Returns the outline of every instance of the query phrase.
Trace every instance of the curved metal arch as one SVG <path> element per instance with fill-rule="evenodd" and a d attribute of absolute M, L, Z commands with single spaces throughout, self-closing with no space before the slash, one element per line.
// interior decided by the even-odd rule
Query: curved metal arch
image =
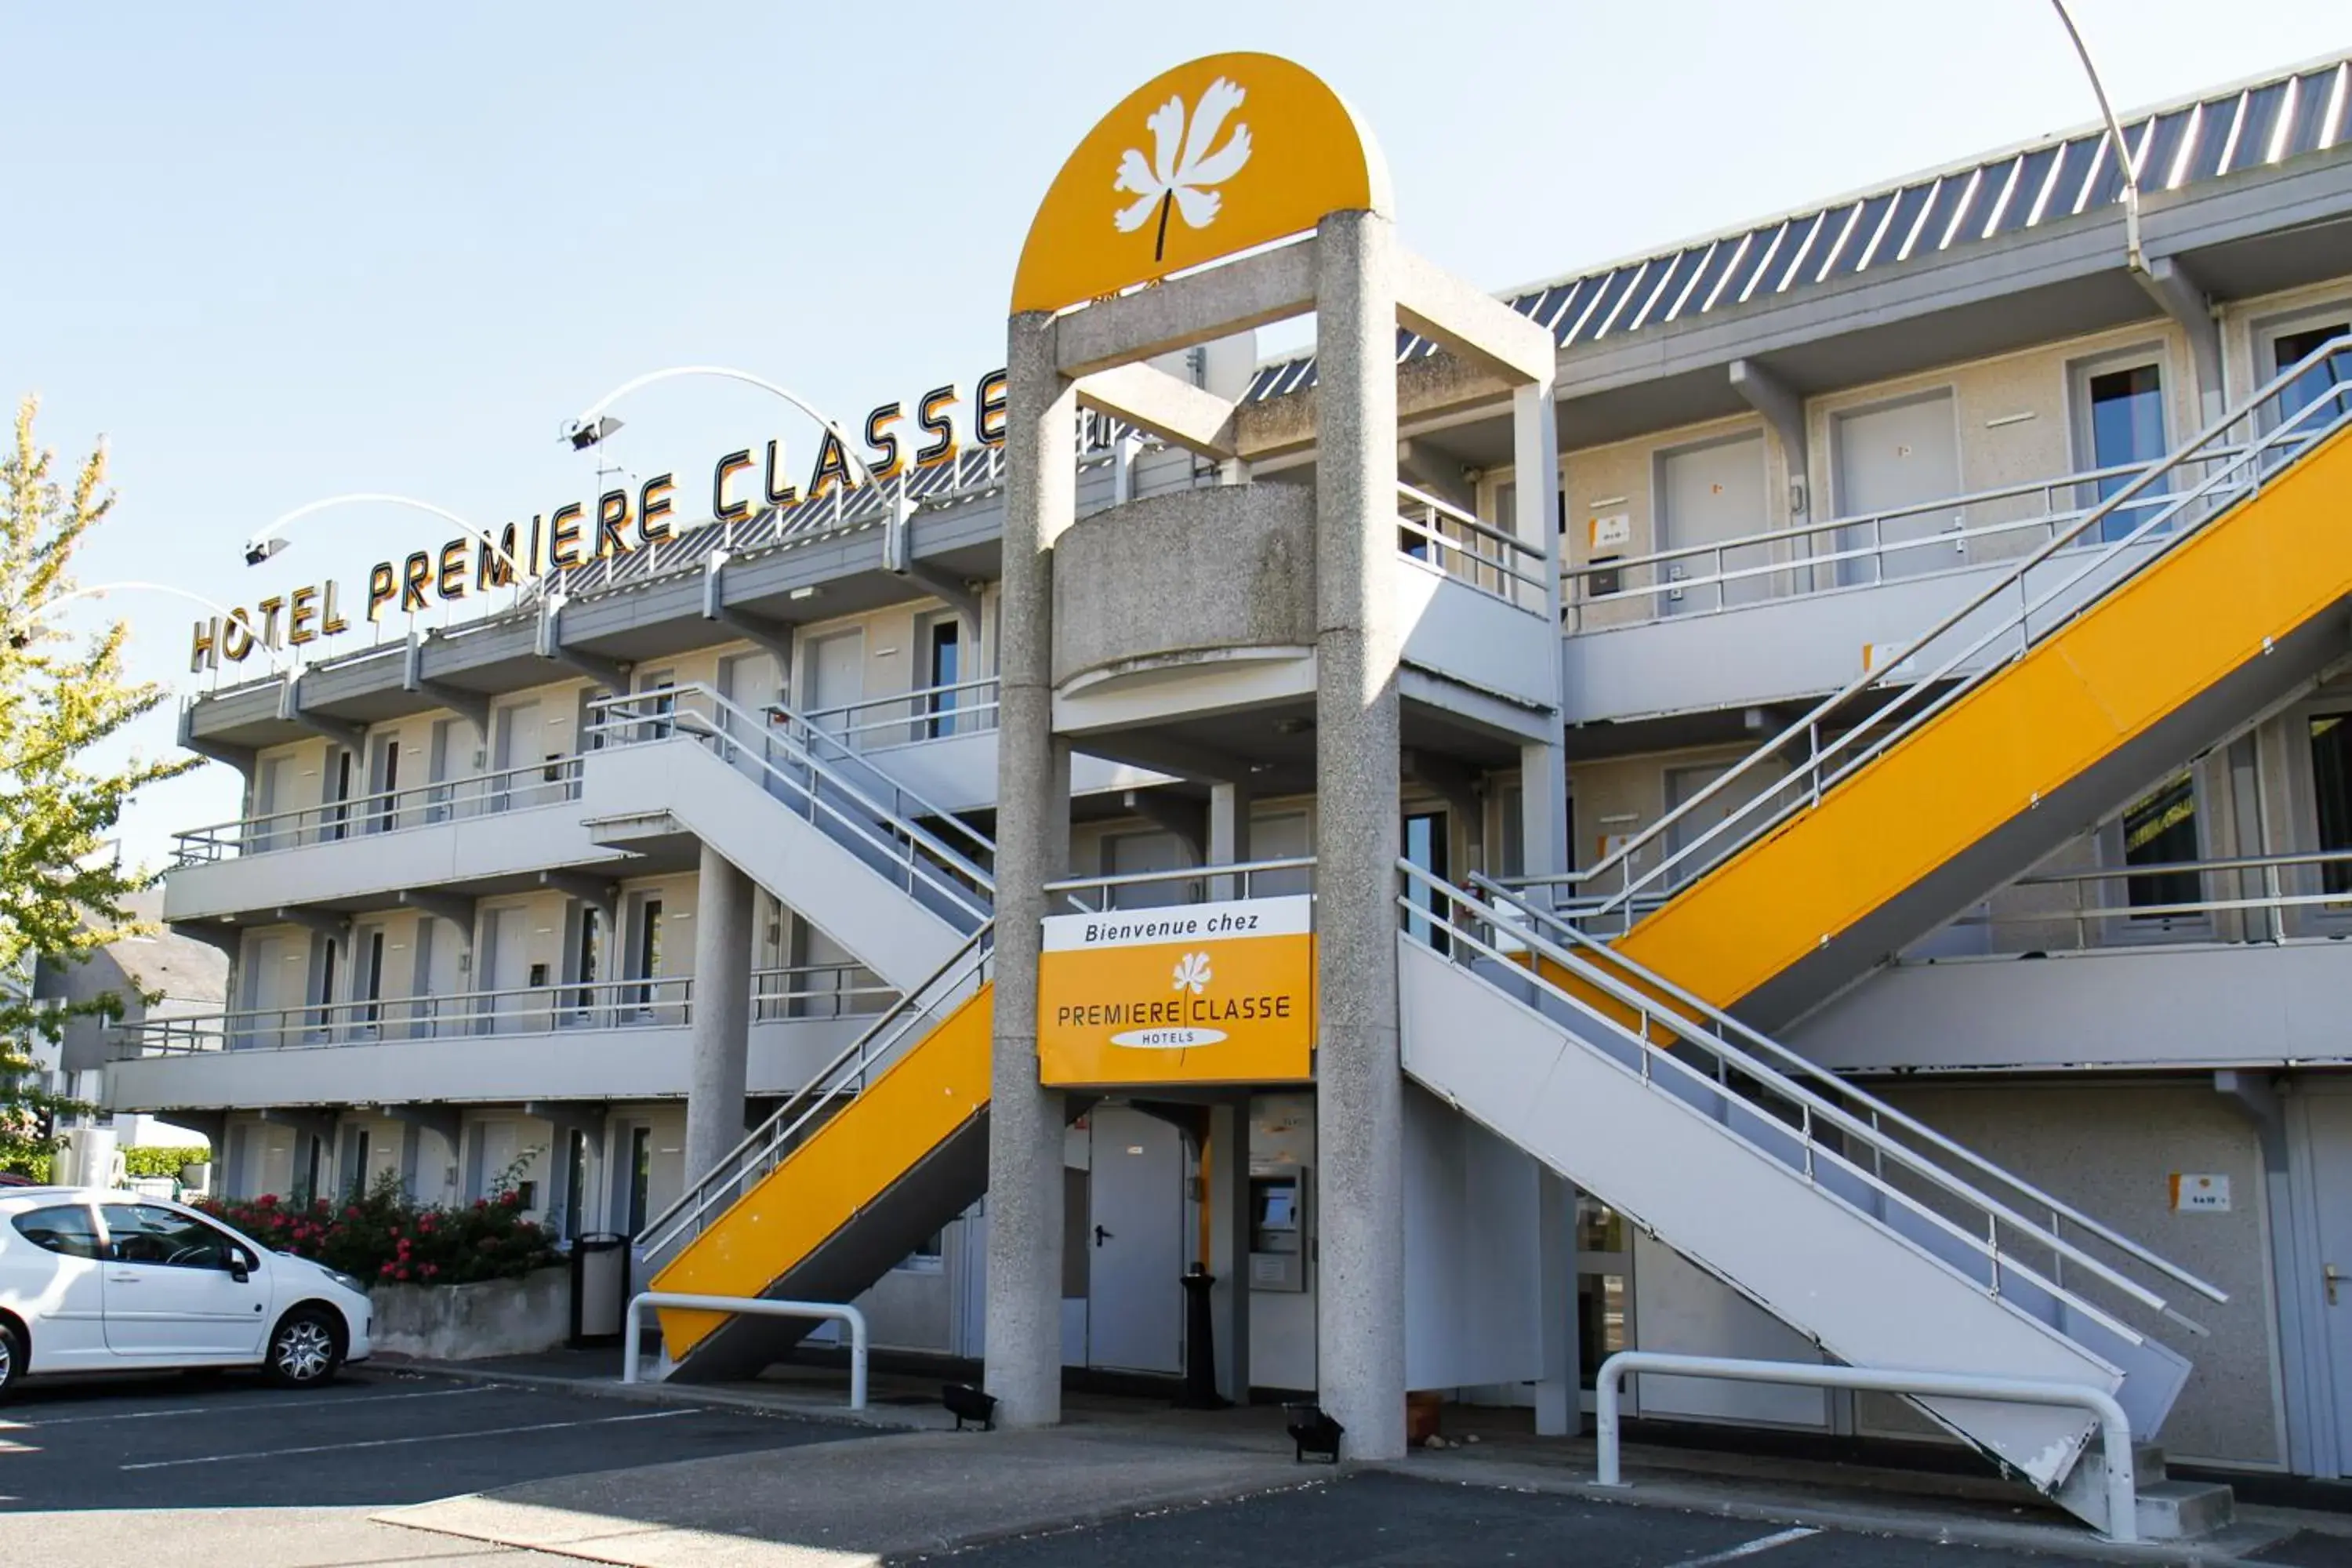
<path fill-rule="evenodd" d="M 345 493 L 315 500 L 279 516 L 247 542 L 248 551 L 283 531 L 290 524 L 309 515 L 344 504 L 373 503 L 397 505 L 429 513 L 449 522 L 487 547 L 512 574 L 518 586 L 532 576 L 489 532 L 442 507 L 410 497 L 379 492 Z"/>
<path fill-rule="evenodd" d="M 173 584 L 140 580 L 119 580 L 77 589 L 49 600 L 26 619 L 26 625 L 37 623 L 62 606 L 79 600 L 100 598 L 113 591 L 139 590 L 173 595 L 203 606 L 222 617 L 224 621 L 236 621 L 245 627 L 255 647 L 264 652 L 273 671 L 283 668 L 276 650 L 264 641 L 247 612 L 231 609 L 206 596 Z"/>
<path fill-rule="evenodd" d="M 691 375 L 706 375 L 741 382 L 758 387 L 787 402 L 837 438 L 845 455 L 860 474 L 860 486 L 877 486 L 880 483 L 856 448 L 850 436 L 835 421 L 804 398 L 776 383 L 734 367 L 698 364 L 674 366 L 643 374 L 621 384 L 591 405 L 573 423 L 574 430 L 593 423 L 615 402 L 636 390 L 659 382 Z"/>

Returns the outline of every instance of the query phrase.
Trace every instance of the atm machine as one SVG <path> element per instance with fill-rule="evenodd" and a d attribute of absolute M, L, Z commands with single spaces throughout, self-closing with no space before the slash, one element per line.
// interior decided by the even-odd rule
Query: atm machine
<path fill-rule="evenodd" d="M 1249 1279 L 1254 1291 L 1304 1292 L 1307 1288 L 1307 1264 L 1311 1249 L 1307 1215 L 1307 1172 L 1303 1166 L 1286 1164 L 1263 1167 L 1251 1174 Z"/>

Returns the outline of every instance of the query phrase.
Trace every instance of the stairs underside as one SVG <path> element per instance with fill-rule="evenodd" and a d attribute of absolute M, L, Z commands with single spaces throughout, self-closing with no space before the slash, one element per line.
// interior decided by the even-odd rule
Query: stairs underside
<path fill-rule="evenodd" d="M 2352 530 L 2341 526 L 2342 497 L 2352 492 L 2352 431 L 2341 432 L 2304 456 L 2256 495 L 2205 525 L 1808 807 L 1707 871 L 1626 934 L 1619 945 L 1629 958 L 1768 1030 L 1798 1016 L 2132 799 L 2137 792 L 2298 688 L 2347 650 L 2352 584 Z"/>
<path fill-rule="evenodd" d="M 657 1270 L 651 1284 L 658 1291 L 840 1303 L 860 1293 L 985 1192 L 992 989 L 984 984 L 958 1005 L 860 1093 L 843 1105 Z M 748 1375 L 781 1356 L 813 1326 L 802 1321 L 664 1310 L 661 1326 L 676 1378 L 698 1382 Z"/>

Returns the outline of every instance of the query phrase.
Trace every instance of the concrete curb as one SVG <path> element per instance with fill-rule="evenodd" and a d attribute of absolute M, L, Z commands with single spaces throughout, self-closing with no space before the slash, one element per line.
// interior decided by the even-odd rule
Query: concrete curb
<path fill-rule="evenodd" d="M 1365 1465 L 1423 1480 L 1562 1495 L 1601 1503 L 1663 1509 L 1768 1523 L 1813 1526 L 1829 1531 L 2126 1563 L 2178 1565 L 2181 1568 L 2272 1568 L 2248 1558 L 2294 1533 L 2294 1528 L 2240 1524 L 2214 1541 L 2121 1544 L 2061 1524 L 2018 1523 L 1879 1507 L 1851 1501 L 1782 1501 L 1684 1480 L 1639 1479 L 1623 1488 L 1610 1488 L 1565 1476 L 1549 1467 L 1478 1458 L 1417 1457 L 1407 1461 Z M 1785 1489 L 1791 1498 L 1802 1496 L 1801 1485 Z"/>

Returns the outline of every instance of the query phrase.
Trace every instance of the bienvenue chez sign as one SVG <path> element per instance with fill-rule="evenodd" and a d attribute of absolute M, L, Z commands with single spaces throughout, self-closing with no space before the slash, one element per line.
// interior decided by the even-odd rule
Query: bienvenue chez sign
<path fill-rule="evenodd" d="M 664 472 L 635 486 L 605 489 L 592 504 L 575 500 L 494 531 L 498 551 L 471 534 L 371 567 L 364 595 L 356 599 L 332 579 L 304 584 L 194 624 L 191 672 L 242 662 L 257 647 L 299 647 L 351 629 L 345 605 L 363 601 L 365 620 L 373 625 L 389 613 L 412 615 L 514 584 L 516 564 L 534 578 L 656 545 L 676 536 L 679 489 L 676 472 Z M 856 489 L 865 481 L 838 435 L 824 428 L 804 483 L 794 479 L 785 442 L 771 438 L 761 454 L 747 447 L 719 456 L 709 472 L 709 517 L 717 521 L 741 521 L 763 505 L 784 512 Z M 957 410 L 966 401 L 961 386 L 952 383 L 929 390 L 916 400 L 889 402 L 871 409 L 863 421 L 864 468 L 877 483 L 953 461 L 961 450 Z M 967 428 L 978 446 L 999 447 L 1004 440 L 1007 373 L 1000 369 L 980 379 Z"/>

